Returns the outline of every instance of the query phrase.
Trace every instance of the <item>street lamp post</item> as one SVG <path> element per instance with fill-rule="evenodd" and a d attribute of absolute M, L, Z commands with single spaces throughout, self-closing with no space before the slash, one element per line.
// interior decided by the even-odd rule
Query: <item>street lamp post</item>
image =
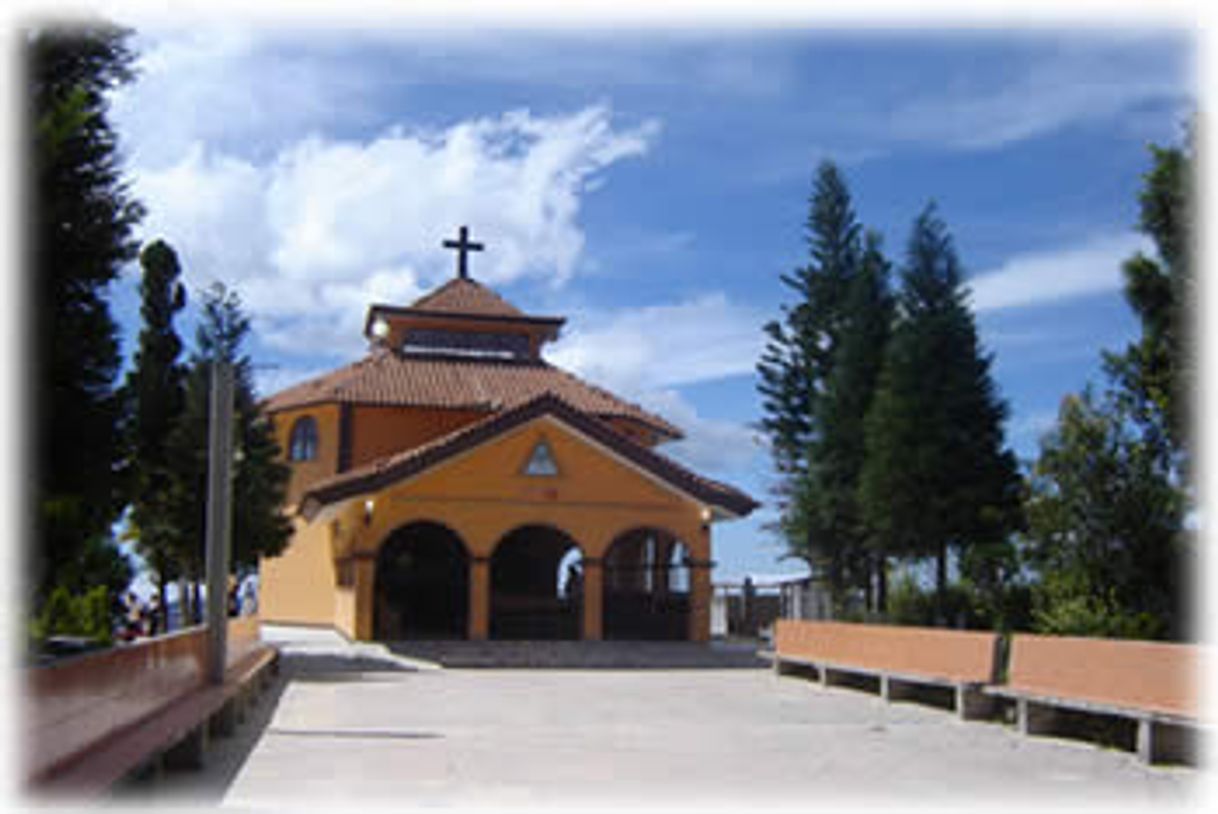
<path fill-rule="evenodd" d="M 208 496 L 206 520 L 207 607 L 208 663 L 207 675 L 210 683 L 222 684 L 224 680 L 227 640 L 227 582 L 231 544 L 232 441 L 233 375 L 231 363 L 216 360 L 212 366 L 209 430 Z"/>

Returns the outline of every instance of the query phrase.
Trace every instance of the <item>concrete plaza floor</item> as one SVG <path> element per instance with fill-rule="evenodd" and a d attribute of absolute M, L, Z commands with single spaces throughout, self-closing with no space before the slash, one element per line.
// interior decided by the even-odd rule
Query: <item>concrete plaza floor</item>
<path fill-rule="evenodd" d="M 375 645 L 348 645 L 330 633 L 280 633 L 286 656 L 279 683 L 235 737 L 219 741 L 205 771 L 170 775 L 150 791 L 152 802 L 192 801 L 245 809 L 314 807 L 341 808 L 485 805 L 520 807 L 551 804 L 739 807 L 742 803 L 814 808 L 877 804 L 907 807 L 1086 805 L 1134 809 L 1196 805 L 1203 772 L 1181 767 L 1144 767 L 1132 755 L 1076 741 L 1022 737 L 1001 723 L 962 723 L 947 711 L 911 703 L 886 704 L 868 693 L 776 675 L 765 669 L 542 670 L 444 669 L 403 658 Z"/>

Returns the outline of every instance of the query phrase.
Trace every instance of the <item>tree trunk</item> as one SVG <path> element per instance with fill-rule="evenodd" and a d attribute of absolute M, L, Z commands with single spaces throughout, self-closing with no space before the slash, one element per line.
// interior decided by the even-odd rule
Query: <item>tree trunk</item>
<path fill-rule="evenodd" d="M 189 583 L 187 576 L 184 573 L 179 576 L 177 583 L 178 589 L 178 604 L 179 608 L 178 619 L 179 627 L 182 628 L 189 626 L 189 621 L 192 617 L 191 604 L 191 596 L 188 589 Z"/>
<path fill-rule="evenodd" d="M 876 612 L 882 616 L 886 616 L 887 612 L 888 585 L 887 574 L 887 566 L 886 555 L 882 552 L 878 552 L 875 559 L 876 573 Z"/>
<path fill-rule="evenodd" d="M 936 559 L 936 626 L 946 626 L 947 572 L 947 543 L 940 543 Z"/>
<path fill-rule="evenodd" d="M 192 582 L 193 595 L 192 608 L 192 620 L 195 625 L 203 624 L 202 611 L 203 603 L 201 589 L 201 582 L 197 579 Z"/>
<path fill-rule="evenodd" d="M 874 565 L 873 558 L 869 555 L 865 555 L 863 572 L 864 602 L 864 606 L 868 611 L 873 613 L 877 610 L 875 594 Z"/>
<path fill-rule="evenodd" d="M 153 635 L 158 635 L 166 633 L 168 629 L 168 614 L 167 591 L 167 584 L 162 572 L 158 572 L 157 579 L 157 592 L 158 604 L 157 611 L 152 618 L 152 625 L 153 629 L 149 632 Z"/>

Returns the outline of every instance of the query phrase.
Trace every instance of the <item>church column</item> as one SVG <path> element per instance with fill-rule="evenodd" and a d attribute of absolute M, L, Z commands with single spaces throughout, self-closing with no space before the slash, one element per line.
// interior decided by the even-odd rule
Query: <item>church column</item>
<path fill-rule="evenodd" d="M 662 596 L 669 594 L 670 570 L 670 564 L 674 542 L 669 536 L 656 538 L 655 560 L 653 567 L 653 595 Z"/>
<path fill-rule="evenodd" d="M 352 566 L 354 570 L 355 608 L 355 624 L 354 639 L 362 641 L 370 641 L 374 639 L 373 621 L 374 609 L 374 587 L 376 560 L 376 554 L 371 552 L 357 552 L 352 555 Z"/>
<path fill-rule="evenodd" d="M 490 612 L 490 558 L 485 556 L 475 556 L 470 558 L 468 632 L 469 640 L 481 641 L 489 638 Z"/>
<path fill-rule="evenodd" d="M 710 637 L 710 612 L 712 587 L 711 573 L 714 563 L 709 560 L 691 560 L 689 564 L 690 598 L 689 623 L 689 641 L 706 642 Z"/>
<path fill-rule="evenodd" d="M 710 615 L 713 589 L 711 579 L 711 573 L 714 563 L 710 558 L 711 546 L 711 533 L 708 516 L 704 511 L 702 524 L 699 530 L 700 544 L 696 549 L 690 551 L 689 568 L 689 641 L 705 642 L 710 640 Z M 699 548 L 702 554 L 696 557 L 694 553 Z"/>
<path fill-rule="evenodd" d="M 582 639 L 587 640 L 601 640 L 603 636 L 603 594 L 604 572 L 602 559 L 584 557 L 582 562 L 583 624 Z"/>

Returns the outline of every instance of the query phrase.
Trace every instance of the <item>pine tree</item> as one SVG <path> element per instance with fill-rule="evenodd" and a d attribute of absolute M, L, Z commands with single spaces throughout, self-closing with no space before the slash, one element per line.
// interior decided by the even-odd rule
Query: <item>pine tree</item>
<path fill-rule="evenodd" d="M 28 59 L 28 104 L 32 161 L 28 186 L 32 197 L 30 254 L 33 340 L 32 385 L 36 422 L 33 458 L 36 463 L 34 527 L 29 562 L 36 601 L 47 594 L 66 564 L 74 562 L 86 542 L 106 537 L 123 504 L 118 434 L 119 403 L 114 386 L 120 363 L 117 329 L 106 302 L 107 287 L 138 249 L 130 234 L 143 213 L 122 180 L 116 137 L 107 120 L 107 93 L 132 79 L 132 55 L 126 45 L 127 32 L 106 25 L 68 29 L 39 29 L 27 34 L 24 45 Z"/>
<path fill-rule="evenodd" d="M 989 373 L 991 358 L 981 352 L 972 316 L 967 306 L 959 263 L 946 226 L 930 204 L 915 221 L 902 274 L 898 323 L 888 347 L 878 390 L 865 420 L 866 458 L 860 483 L 860 502 L 871 529 L 872 542 L 887 552 L 912 558 L 934 558 L 939 621 L 945 620 L 949 552 L 954 552 L 975 571 L 984 573 L 988 561 L 974 556 L 984 546 L 1004 541 L 1020 524 L 1020 480 L 1013 454 L 1003 446 L 1002 424 L 1007 414 Z"/>
<path fill-rule="evenodd" d="M 768 436 L 775 465 L 782 479 L 777 488 L 782 516 L 778 524 L 791 554 L 827 567 L 827 578 L 837 591 L 845 579 L 838 567 L 840 559 L 832 554 L 838 545 L 832 528 L 821 527 L 821 515 L 810 502 L 810 453 L 821 432 L 817 408 L 829 380 L 843 329 L 843 312 L 850 284 L 859 267 L 860 231 L 845 184 L 834 164 L 826 161 L 818 167 L 807 225 L 811 263 L 779 279 L 795 294 L 795 305 L 783 307 L 783 318 L 765 325 L 768 341 L 758 368 L 764 416 L 759 426 Z"/>
<path fill-rule="evenodd" d="M 124 388 L 130 418 L 127 433 L 133 489 L 129 526 L 139 551 L 156 575 L 161 613 L 167 613 L 166 585 L 178 576 L 175 552 L 183 547 L 180 530 L 170 521 L 171 477 L 167 447 L 168 437 L 183 408 L 185 368 L 178 360 L 182 350 L 182 343 L 173 326 L 174 315 L 185 307 L 185 290 L 179 281 L 180 267 L 174 250 L 162 241 L 154 241 L 143 250 L 140 257 L 143 274 L 140 288 L 142 327 L 134 363 Z M 157 626 L 164 631 L 166 622 L 162 617 Z"/>
<path fill-rule="evenodd" d="M 820 517 L 817 527 L 831 530 L 824 538 L 836 543 L 834 554 L 840 561 L 833 570 L 845 574 L 845 582 L 863 587 L 868 597 L 875 596 L 867 605 L 883 613 L 886 600 L 886 555 L 880 541 L 868 541 L 858 502 L 859 481 L 865 456 L 865 416 L 873 400 L 891 327 L 895 305 L 890 291 L 890 264 L 881 252 L 879 233 L 867 232 L 858 272 L 850 283 L 844 308 L 839 346 L 819 409 L 820 438 L 813 444 L 808 496 Z"/>

